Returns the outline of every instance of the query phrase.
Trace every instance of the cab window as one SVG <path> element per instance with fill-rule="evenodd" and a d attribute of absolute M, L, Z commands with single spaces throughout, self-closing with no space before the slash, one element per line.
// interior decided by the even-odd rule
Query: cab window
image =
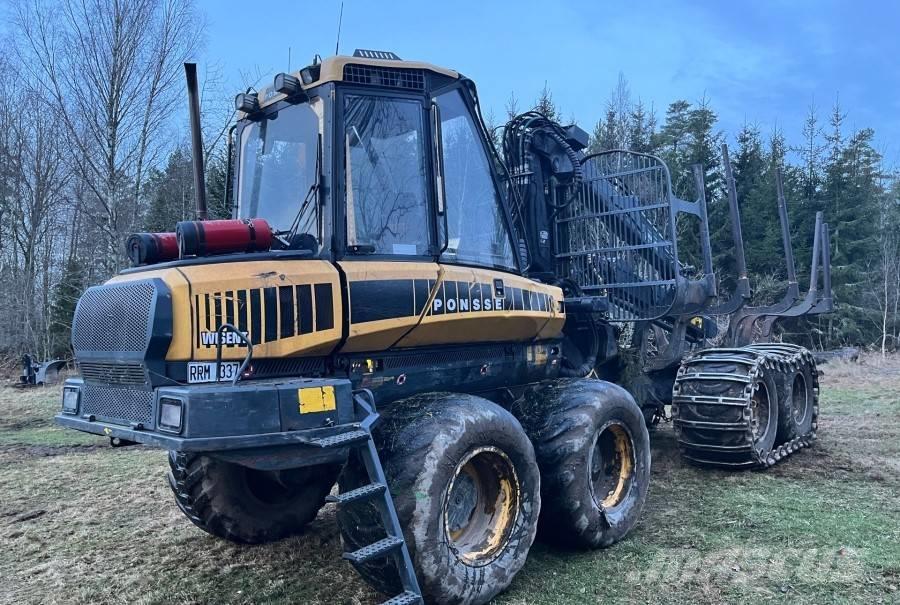
<path fill-rule="evenodd" d="M 439 108 L 441 124 L 441 148 L 443 160 L 444 191 L 447 216 L 447 247 L 442 256 L 442 261 L 481 265 L 511 270 L 517 270 L 511 239 L 503 214 L 501 202 L 491 176 L 489 161 L 479 133 L 459 90 L 455 89 L 439 96 L 435 100 Z"/>
<path fill-rule="evenodd" d="M 265 218 L 276 231 L 286 231 L 294 227 L 296 232 L 318 236 L 318 205 L 314 199 L 319 136 L 319 117 L 312 106 L 305 104 L 287 107 L 254 122 L 249 122 L 241 129 L 239 177 L 237 194 L 239 218 Z"/>
<path fill-rule="evenodd" d="M 427 255 L 430 249 L 426 174 L 423 135 L 423 104 L 419 101 L 375 96 L 345 95 L 344 100 L 344 131 L 348 246 L 352 252 L 401 255 Z"/>

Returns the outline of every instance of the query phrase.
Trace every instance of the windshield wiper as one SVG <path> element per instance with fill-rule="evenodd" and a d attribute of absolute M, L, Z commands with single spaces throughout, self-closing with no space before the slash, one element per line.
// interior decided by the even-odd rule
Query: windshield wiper
<path fill-rule="evenodd" d="M 285 240 L 288 248 L 292 247 L 293 239 L 300 231 L 301 222 L 306 214 L 308 208 L 312 207 L 315 211 L 312 216 L 314 220 L 318 213 L 318 194 L 320 189 L 322 154 L 321 135 L 317 135 L 315 173 L 314 180 L 307 192 L 287 233 Z M 304 223 L 302 233 L 307 233 L 310 226 L 310 220 L 308 217 Z"/>

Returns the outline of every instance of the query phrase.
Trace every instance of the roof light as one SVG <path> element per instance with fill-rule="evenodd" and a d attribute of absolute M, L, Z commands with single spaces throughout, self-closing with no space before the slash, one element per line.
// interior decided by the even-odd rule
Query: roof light
<path fill-rule="evenodd" d="M 257 95 L 246 93 L 239 93 L 235 98 L 235 108 L 237 111 L 241 111 L 248 114 L 256 112 L 260 109 Z"/>
<path fill-rule="evenodd" d="M 318 80 L 321 72 L 321 64 L 314 64 L 303 68 L 300 72 L 300 74 L 303 84 L 309 85 Z"/>
<path fill-rule="evenodd" d="M 274 89 L 278 92 L 290 96 L 303 92 L 300 80 L 292 75 L 285 73 L 279 73 L 274 80 Z"/>

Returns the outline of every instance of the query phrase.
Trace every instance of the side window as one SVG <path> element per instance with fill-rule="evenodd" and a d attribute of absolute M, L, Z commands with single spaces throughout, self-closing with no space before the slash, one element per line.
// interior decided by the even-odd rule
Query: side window
<path fill-rule="evenodd" d="M 370 253 L 408 255 L 424 255 L 429 253 L 429 229 L 423 131 L 423 106 L 418 101 L 372 96 L 347 95 L 344 100 L 345 126 L 344 136 L 345 152 L 348 244 Z"/>
<path fill-rule="evenodd" d="M 450 262 L 456 261 L 514 270 L 516 269 L 510 235 L 503 217 L 501 203 L 490 173 L 489 161 L 475 124 L 458 89 L 437 96 L 436 102 L 440 110 L 445 199 L 447 216 L 448 246 L 441 259 Z"/>

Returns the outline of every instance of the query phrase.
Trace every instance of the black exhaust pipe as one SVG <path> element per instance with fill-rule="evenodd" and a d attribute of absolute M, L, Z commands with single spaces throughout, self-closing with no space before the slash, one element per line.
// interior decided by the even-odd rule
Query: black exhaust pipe
<path fill-rule="evenodd" d="M 202 139 L 200 116 L 199 92 L 196 63 L 184 63 L 186 78 L 190 117 L 192 152 L 192 159 L 196 205 L 196 214 L 197 220 L 204 220 L 208 219 L 205 185 Z"/>

